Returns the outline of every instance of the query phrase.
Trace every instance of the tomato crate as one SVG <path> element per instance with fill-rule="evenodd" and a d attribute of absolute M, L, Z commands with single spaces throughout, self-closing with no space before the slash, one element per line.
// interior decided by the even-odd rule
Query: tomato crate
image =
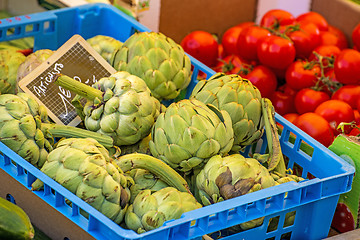
<path fill-rule="evenodd" d="M 276 121 L 283 126 L 280 136 L 282 151 L 287 158 L 287 167 L 300 172 L 305 180 L 299 183 L 291 182 L 258 191 L 185 213 L 180 219 L 168 221 L 161 227 L 145 233 L 139 234 L 119 226 L 33 166 L 0 142 L 0 195 L 11 200 L 23 208 L 38 228 L 53 239 L 101 239 L 122 240 L 139 239 L 144 240 L 157 239 L 195 239 L 219 237 L 220 232 L 222 239 L 319 239 L 327 237 L 340 194 L 350 191 L 355 169 L 348 163 L 276 113 Z M 46 48 L 56 50 L 76 33 L 86 39 L 99 34 L 111 36 L 123 42 L 136 31 L 150 31 L 148 29 L 113 6 L 99 3 L 84 5 L 74 8 L 65 8 L 0 20 L 0 42 L 27 37 L 34 37 L 34 50 Z M 195 85 L 199 70 L 209 77 L 215 72 L 190 56 L 193 67 L 192 80 L 185 97 L 189 97 L 190 92 Z M 225 233 L 227 228 L 264 216 L 263 224 L 255 228 L 232 234 Z M 242 154 L 246 157 L 252 149 L 264 154 L 268 145 L 264 136 L 255 146 L 249 146 Z M 44 182 L 44 189 L 40 191 L 31 191 L 31 185 L 37 178 Z M 284 226 L 285 216 L 289 213 L 294 215 L 293 225 Z M 267 231 L 270 219 L 276 219 L 278 223 L 274 231 Z M 87 213 L 85 218 L 83 212 Z"/>

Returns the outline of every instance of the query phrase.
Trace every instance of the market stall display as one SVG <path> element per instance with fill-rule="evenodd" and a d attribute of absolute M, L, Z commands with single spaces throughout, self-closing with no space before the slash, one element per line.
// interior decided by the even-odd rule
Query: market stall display
<path fill-rule="evenodd" d="M 43 148 L 45 135 L 50 146 L 40 166 L 35 166 L 32 155 L 20 155 L 1 142 L 0 179 L 10 183 L 0 187 L 0 193 L 12 194 L 19 206 L 23 207 L 39 228 L 54 239 L 73 238 L 79 234 L 86 238 L 115 239 L 197 239 L 205 235 L 227 239 L 236 238 L 296 238 L 319 239 L 327 236 L 339 195 L 350 190 L 354 171 L 352 166 L 277 113 L 269 95 L 264 96 L 259 88 L 240 74 L 217 73 L 186 53 L 180 45 L 165 35 L 154 33 L 114 7 L 104 4 L 92 4 L 17 17 L 19 22 L 8 21 L 0 24 L 0 32 L 19 27 L 18 35 L 1 35 L 1 42 L 26 37 L 34 37 L 34 52 L 46 49 L 55 51 L 76 33 L 85 38 L 119 72 L 102 78 L 90 87 L 60 73 L 50 82 L 88 99 L 77 111 L 83 113 L 83 125 L 74 128 L 89 134 L 82 138 L 66 135 L 50 136 L 50 127 L 40 120 L 48 115 L 25 109 L 31 98 L 26 96 L 23 115 L 18 113 L 14 104 L 6 104 L 10 122 L 39 146 Z M 43 220 L 30 204 L 34 202 L 48 205 L 49 216 L 60 224 L 67 224 L 61 234 L 49 225 L 42 225 Z M 281 66 L 264 55 L 248 60 L 250 65 L 257 59 L 271 69 L 283 70 L 291 65 L 296 55 L 295 47 L 287 41 L 286 45 L 292 49 L 288 61 Z M 270 45 L 277 43 L 280 37 L 269 32 L 267 36 L 275 38 L 263 43 L 262 50 L 272 55 Z M 103 45 L 90 41 L 97 36 L 105 36 L 109 43 Z M 21 192 L 33 199 L 28 203 L 22 199 Z M 40 26 L 33 31 L 25 31 L 28 25 Z M 95 140 L 96 134 L 109 146 Z M 108 151 L 114 147 L 120 151 Z M 75 18 L 78 24 L 71 24 Z M 313 217 L 308 219 L 309 211 Z"/>

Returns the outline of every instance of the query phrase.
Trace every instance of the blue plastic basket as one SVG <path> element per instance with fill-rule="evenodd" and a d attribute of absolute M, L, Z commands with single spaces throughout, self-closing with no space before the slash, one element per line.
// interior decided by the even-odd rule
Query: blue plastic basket
<path fill-rule="evenodd" d="M 179 219 L 166 222 L 162 227 L 142 234 L 138 234 L 131 230 L 124 229 L 119 226 L 44 174 L 0 142 L 0 150 L 2 154 L 0 161 L 0 173 L 8 174 L 8 178 L 14 178 L 32 194 L 37 196 L 51 206 L 53 210 L 62 214 L 74 224 L 88 233 L 89 238 L 102 239 L 137 239 L 148 240 L 152 239 L 161 240 L 172 239 L 176 240 L 200 238 L 204 235 L 209 235 L 241 223 L 261 217 L 265 217 L 262 225 L 252 229 L 223 237 L 223 239 L 271 239 L 278 240 L 290 235 L 290 239 L 321 239 L 327 237 L 339 195 L 350 190 L 354 172 L 354 168 L 349 164 L 276 113 L 276 121 L 284 127 L 280 137 L 283 154 L 289 158 L 288 167 L 300 169 L 304 178 L 311 174 L 314 178 L 298 183 L 290 182 L 205 207 L 186 213 Z M 121 41 L 125 41 L 134 31 L 150 31 L 148 29 L 114 7 L 103 4 L 92 4 L 78 7 L 61 9 L 0 20 L 0 41 L 5 41 L 27 37 L 34 37 L 34 50 L 46 48 L 55 50 L 75 34 L 79 34 L 86 38 L 101 34 L 111 36 Z M 214 72 L 198 61 L 191 57 L 194 70 L 187 95 L 195 85 L 199 69 L 210 77 Z M 44 190 L 31 192 L 31 184 L 37 177 L 45 183 Z M 294 223 L 290 226 L 284 226 L 285 215 L 290 212 L 296 213 Z M 277 218 L 279 222 L 275 231 L 267 232 L 268 225 L 271 218 Z M 267 149 L 266 137 L 257 144 L 256 149 L 263 153 Z M 88 219 L 80 214 L 80 209 L 88 213 Z M 14 30 L 14 34 L 6 35 L 9 29 Z M 250 150 L 250 146 L 243 154 L 246 156 Z M 308 147 L 306 152 L 302 150 L 304 145 Z M 65 203 L 65 199 L 71 202 L 71 206 Z M 26 27 L 33 29 L 26 32 Z"/>

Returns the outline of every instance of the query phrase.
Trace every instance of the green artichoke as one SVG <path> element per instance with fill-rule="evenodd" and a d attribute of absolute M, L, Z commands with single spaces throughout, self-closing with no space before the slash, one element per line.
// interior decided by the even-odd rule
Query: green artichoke
<path fill-rule="evenodd" d="M 181 90 L 186 88 L 190 82 L 191 72 L 191 63 L 190 59 L 185 53 L 181 46 L 168 37 L 161 33 L 151 32 L 138 32 L 130 36 L 116 54 L 113 64 L 114 68 L 119 71 L 126 71 L 143 79 L 152 92 L 153 96 L 161 100 L 175 99 L 179 94 Z"/>
<path fill-rule="evenodd" d="M 54 141 L 52 137 L 48 137 L 41 129 L 41 118 L 47 119 L 47 114 L 43 112 L 45 109 L 41 108 L 34 100 L 23 93 L 19 93 L 18 95 L 10 94 L 6 94 L 0 95 L 0 141 L 22 157 L 38 168 L 42 166 L 46 159 L 48 152 L 52 150 L 52 145 Z"/>
<path fill-rule="evenodd" d="M 23 92 L 19 92 L 15 95 L 23 99 L 27 104 L 29 108 L 30 114 L 34 116 L 39 116 L 42 123 L 49 123 L 51 122 L 48 116 L 47 111 L 47 110 L 44 105 L 39 104 L 35 99 L 28 94 Z"/>
<path fill-rule="evenodd" d="M 151 155 L 150 149 L 149 147 L 149 143 L 151 139 L 151 134 L 148 135 L 136 143 L 131 145 L 125 145 L 120 147 L 121 149 L 121 155 L 124 155 L 134 153 L 141 153 Z"/>
<path fill-rule="evenodd" d="M 233 132 L 231 120 L 229 114 L 225 111 L 220 111 L 215 107 L 211 105 L 207 105 L 195 99 L 190 100 L 185 99 L 178 102 L 174 102 L 167 108 L 165 112 L 160 114 L 152 129 L 151 136 L 152 138 L 149 143 L 150 150 L 153 156 L 162 160 L 178 171 L 186 173 L 191 173 L 193 169 L 198 169 L 202 168 L 209 158 L 217 154 L 224 155 L 228 153 L 233 145 Z"/>
<path fill-rule="evenodd" d="M 19 119 L 14 119 L 3 123 L 0 129 L 0 139 L 2 143 L 3 143 L 19 155 L 36 167 L 39 168 L 43 165 L 49 152 L 53 149 L 51 144 L 39 127 L 38 123 L 32 115 L 28 114 L 23 116 Z"/>
<path fill-rule="evenodd" d="M 101 35 L 97 35 L 86 40 L 91 45 L 93 49 L 101 55 L 108 63 L 112 65 L 114 58 L 115 53 L 119 50 L 123 43 L 120 41 L 113 38 L 109 36 Z"/>
<path fill-rule="evenodd" d="M 131 194 L 130 202 L 133 203 L 134 200 L 137 195 L 143 190 L 150 190 L 152 193 L 166 187 L 169 187 L 169 185 L 154 174 L 152 174 L 149 170 L 141 169 L 133 169 L 126 173 L 133 178 L 135 184 L 130 186 L 130 190 Z"/>
<path fill-rule="evenodd" d="M 199 190 L 199 195 L 203 204 L 208 205 L 236 197 L 275 185 L 275 181 L 270 174 L 268 170 L 255 159 L 251 158 L 246 158 L 239 154 L 234 154 L 223 157 L 217 155 L 212 157 L 196 177 L 196 184 Z"/>
<path fill-rule="evenodd" d="M 41 168 L 46 159 L 48 152 L 53 149 L 54 137 L 80 137 L 82 138 L 91 137 L 96 139 L 105 145 L 109 149 L 113 147 L 113 141 L 111 137 L 101 134 L 74 127 L 60 125 L 50 123 L 45 106 L 37 104 L 36 100 L 25 93 L 18 93 L 17 95 L 11 94 L 6 94 L 0 95 L 0 141 L 38 168 Z"/>
<path fill-rule="evenodd" d="M 262 117 L 261 98 L 260 91 L 249 81 L 235 74 L 229 75 L 222 73 L 217 73 L 207 80 L 202 80 L 197 83 L 192 92 L 190 98 L 194 98 L 206 104 L 210 103 L 217 107 L 218 109 L 227 111 L 230 115 L 232 121 L 234 132 L 234 145 L 232 149 L 233 152 L 238 152 L 248 145 L 250 145 L 258 141 L 264 132 L 264 122 Z"/>
<path fill-rule="evenodd" d="M 54 82 L 65 88 L 88 99 L 84 107 L 85 123 L 85 127 L 89 130 L 111 136 L 114 140 L 114 145 L 118 146 L 125 145 L 130 145 L 135 143 L 149 135 L 151 129 L 156 119 L 160 112 L 160 102 L 155 98 L 151 96 L 151 92 L 142 79 L 125 71 L 121 71 L 113 74 L 109 77 L 102 78 L 91 87 L 63 75 L 57 78 Z"/>
<path fill-rule="evenodd" d="M 19 120 L 23 115 L 30 114 L 30 110 L 28 105 L 26 101 L 20 97 L 16 95 L 12 94 L 3 94 L 1 95 L 0 96 L 0 129 L 1 129 L 4 123 L 11 120 L 15 119 Z"/>
<path fill-rule="evenodd" d="M 49 49 L 42 49 L 34 52 L 28 55 L 23 63 L 21 63 L 18 69 L 17 74 L 17 82 L 18 82 L 36 68 L 49 58 L 53 53 L 53 51 Z"/>
<path fill-rule="evenodd" d="M 21 53 L 14 50 L 0 50 L 0 94 L 10 93 L 13 94 L 17 92 L 17 72 L 20 64 L 21 64 L 25 61 L 26 57 Z"/>
<path fill-rule="evenodd" d="M 146 154 L 136 153 L 127 154 L 114 159 L 116 163 L 125 173 L 130 175 L 134 180 L 134 184 L 130 188 L 131 194 L 131 198 L 130 202 L 132 202 L 140 191 L 147 189 L 153 192 L 161 189 L 165 187 L 173 187 L 180 191 L 185 192 L 190 192 L 189 187 L 185 179 L 180 176 L 177 172 L 168 165 L 162 161 L 152 156 Z"/>
<path fill-rule="evenodd" d="M 139 233 L 141 233 L 155 229 L 162 226 L 166 221 L 180 218 L 183 213 L 197 209 L 202 207 L 190 193 L 186 192 L 181 192 L 172 187 L 167 187 L 153 193 L 149 190 L 143 190 L 137 195 L 132 205 L 129 206 L 125 216 L 125 222 L 127 227 Z"/>
<path fill-rule="evenodd" d="M 59 142 L 54 150 L 50 152 L 46 161 L 40 170 L 70 191 L 118 224 L 122 222 L 127 208 L 130 197 L 130 192 L 128 186 L 133 183 L 132 179 L 124 175 L 122 171 L 114 162 L 110 157 L 109 153 L 106 148 L 93 139 L 89 138 L 69 138 Z M 32 185 L 32 190 L 38 190 L 44 185 L 38 178 Z"/>
<path fill-rule="evenodd" d="M 261 165 L 256 159 L 250 158 L 246 158 L 239 154 L 234 154 L 223 157 L 217 155 L 212 157 L 196 177 L 196 184 L 198 191 L 198 195 L 204 206 L 219 202 L 273 186 L 275 186 L 275 182 L 274 180 L 266 168 Z M 231 228 L 236 231 L 249 229 L 261 225 L 263 221 L 263 217 L 242 223 Z"/>

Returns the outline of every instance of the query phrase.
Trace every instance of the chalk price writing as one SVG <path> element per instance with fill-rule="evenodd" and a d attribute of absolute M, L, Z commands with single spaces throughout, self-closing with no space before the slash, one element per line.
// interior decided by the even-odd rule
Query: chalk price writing
<path fill-rule="evenodd" d="M 61 73 L 61 71 L 64 67 L 64 65 L 60 63 L 55 63 L 53 69 L 48 72 L 45 76 L 46 77 L 40 77 L 40 81 L 38 86 L 33 86 L 33 89 L 35 93 L 38 97 L 42 97 L 40 96 L 46 97 L 46 93 L 49 88 L 49 83 L 50 85 L 53 81 L 56 75 Z M 71 103 L 71 91 L 65 89 L 60 86 L 58 86 L 59 91 L 57 94 L 60 98 L 65 110 L 65 112 L 61 114 L 60 118 L 67 118 L 69 114 L 69 106 L 73 107 Z M 91 75 L 93 76 L 89 78 L 83 83 L 88 84 L 93 84 L 98 81 L 97 80 L 95 75 Z M 72 77 L 77 81 L 82 82 L 81 77 L 77 76 Z"/>
<path fill-rule="evenodd" d="M 69 104 L 72 108 L 73 106 L 71 103 L 71 91 L 65 89 L 60 86 L 59 85 L 59 90 L 60 92 L 58 94 L 64 106 L 65 110 L 65 112 L 64 113 L 60 115 L 60 117 L 66 119 L 69 114 L 68 108 Z M 92 75 L 92 79 L 88 79 L 84 82 L 87 84 L 88 84 L 92 81 L 92 83 L 98 82 L 95 75 Z M 77 76 L 72 77 L 76 80 L 80 82 L 82 82 L 81 78 Z"/>
<path fill-rule="evenodd" d="M 45 77 L 40 77 L 41 80 L 38 86 L 34 86 L 33 88 L 34 92 L 39 96 L 37 97 L 41 97 L 41 95 L 46 96 L 46 92 L 48 88 L 50 83 L 54 81 L 53 80 L 56 74 L 60 74 L 61 71 L 64 66 L 64 65 L 60 63 L 56 63 L 53 70 L 48 72 Z"/>

